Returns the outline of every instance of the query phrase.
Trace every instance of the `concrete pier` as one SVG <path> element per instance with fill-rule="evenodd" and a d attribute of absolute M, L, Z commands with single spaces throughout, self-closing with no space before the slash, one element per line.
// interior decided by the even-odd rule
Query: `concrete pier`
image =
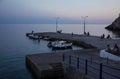
<path fill-rule="evenodd" d="M 26 64 L 29 69 L 30 67 L 30 71 L 31 69 L 32 71 L 37 78 L 40 79 L 50 79 L 54 78 L 53 73 L 53 69 L 51 65 L 49 64 L 56 63 L 61 63 L 62 65 L 62 61 L 61 54 L 58 53 L 57 55 L 54 53 L 50 53 L 52 54 L 48 53 L 50 54 L 45 53 L 47 54 L 41 54 L 27 55 L 26 58 Z"/>
<path fill-rule="evenodd" d="M 27 55 L 26 58 L 26 64 L 27 66 L 38 79 L 94 79 L 93 77 L 83 74 L 83 72 L 76 69 L 72 68 L 64 63 L 62 57 L 63 59 L 63 53 L 66 54 L 73 56 L 81 57 L 82 58 L 93 61 L 101 63 L 106 63 L 112 66 L 114 66 L 118 68 L 120 67 L 120 62 L 118 61 L 109 60 L 105 58 L 101 58 L 100 55 L 100 49 L 105 49 L 107 45 L 108 44 L 112 46 L 114 46 L 114 44 L 118 44 L 119 48 L 120 46 L 120 39 L 109 39 L 103 38 L 105 39 L 100 39 L 100 37 L 94 36 L 81 35 L 73 34 L 73 35 L 65 33 L 57 33 L 49 32 L 46 32 L 42 33 L 36 33 L 34 34 L 40 36 L 45 37 L 49 37 L 51 41 L 52 40 L 65 40 L 73 42 L 73 44 L 75 44 L 81 46 L 86 49 L 70 51 L 63 52 L 59 52 L 45 53 L 39 54 Z M 118 75 L 120 72 L 117 72 Z M 29 34 L 26 35 L 29 36 Z M 56 70 L 57 68 L 57 72 Z M 59 72 L 59 76 L 58 74 Z"/>
<path fill-rule="evenodd" d="M 43 33 L 36 33 L 36 35 L 44 36 L 45 37 L 46 36 L 52 39 L 65 40 L 73 42 L 75 45 L 78 45 L 84 48 L 91 49 L 92 48 L 105 49 L 106 48 L 108 44 L 112 47 L 115 45 L 113 44 L 118 44 L 119 48 L 120 46 L 120 39 L 111 39 L 113 38 L 107 39 L 108 38 L 101 39 L 100 37 L 96 36 L 90 36 L 84 35 L 72 34 L 74 35 L 66 33 L 61 33 L 49 32 L 45 32 Z"/>
<path fill-rule="evenodd" d="M 72 51 L 60 52 L 47 53 L 39 54 L 27 55 L 26 58 L 26 64 L 27 66 L 38 79 L 60 79 L 58 78 L 63 79 L 94 79 L 94 77 L 85 75 L 81 70 L 82 69 L 78 70 L 72 66 L 72 68 L 68 65 L 64 63 L 62 59 L 63 57 L 63 53 L 69 56 L 69 55 L 74 56 L 75 56 L 89 60 L 91 59 L 91 55 L 92 57 L 92 61 L 98 62 L 101 63 L 108 63 L 107 60 L 107 59 L 99 57 L 99 53 L 97 52 L 100 50 L 89 49 L 85 49 L 87 50 L 76 50 Z M 110 65 L 114 66 L 113 65 L 119 68 L 120 64 L 120 63 L 115 61 L 109 60 L 109 65 Z M 52 64 L 56 65 L 57 63 L 61 63 L 61 66 L 59 68 L 61 69 L 58 69 L 57 73 L 54 73 L 54 68 Z M 73 74 L 74 71 L 74 76 Z M 66 58 L 65 59 L 66 61 Z M 62 71 L 59 71 L 60 70 Z M 58 73 L 60 74 L 57 74 Z"/>
<path fill-rule="evenodd" d="M 71 67 L 71 68 L 67 68 L 69 67 L 65 65 L 62 59 L 63 53 L 65 54 L 69 53 L 67 54 L 73 54 L 73 51 L 68 51 L 66 52 L 60 52 L 56 53 L 58 52 L 48 53 L 39 54 L 27 55 L 26 58 L 26 64 L 27 66 L 32 72 L 35 76 L 36 78 L 41 79 L 60 79 L 58 78 L 63 79 L 72 79 L 70 78 L 75 79 L 87 79 L 85 78 L 90 79 L 91 79 L 91 77 L 89 78 L 86 77 L 86 76 L 77 70 L 74 69 L 76 68 Z M 56 74 L 52 71 L 54 71 L 54 68 L 51 66 L 54 64 L 58 64 L 56 63 L 61 63 L 62 68 L 61 66 L 63 72 L 58 71 L 57 73 L 60 72 L 59 74 Z M 73 72 L 74 70 L 74 74 L 72 77 Z M 71 75 L 71 76 L 68 75 L 72 74 Z M 72 68 L 72 70 L 70 69 Z M 56 76 L 57 75 L 59 76 Z M 77 75 L 77 78 L 76 77 Z"/>

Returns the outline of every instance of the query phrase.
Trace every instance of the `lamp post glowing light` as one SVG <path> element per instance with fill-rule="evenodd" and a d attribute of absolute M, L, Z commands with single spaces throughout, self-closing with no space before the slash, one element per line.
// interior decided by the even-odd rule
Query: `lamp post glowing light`
<path fill-rule="evenodd" d="M 87 33 L 85 31 L 85 30 L 86 18 L 89 16 L 84 16 L 82 17 L 84 21 L 84 33 L 83 34 Z"/>

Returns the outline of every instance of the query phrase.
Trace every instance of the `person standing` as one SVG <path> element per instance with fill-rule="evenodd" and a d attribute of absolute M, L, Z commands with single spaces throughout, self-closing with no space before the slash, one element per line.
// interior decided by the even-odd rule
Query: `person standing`
<path fill-rule="evenodd" d="M 115 44 L 113 50 L 118 52 L 119 50 L 119 48 L 117 44 Z"/>

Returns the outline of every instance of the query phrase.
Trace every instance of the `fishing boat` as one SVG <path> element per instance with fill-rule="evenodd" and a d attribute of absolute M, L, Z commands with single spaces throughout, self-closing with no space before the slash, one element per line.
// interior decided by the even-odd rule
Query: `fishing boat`
<path fill-rule="evenodd" d="M 64 49 L 71 48 L 72 47 L 72 43 L 71 42 L 63 41 L 53 41 L 55 42 L 50 42 L 48 43 L 48 47 L 52 47 L 52 49 Z"/>

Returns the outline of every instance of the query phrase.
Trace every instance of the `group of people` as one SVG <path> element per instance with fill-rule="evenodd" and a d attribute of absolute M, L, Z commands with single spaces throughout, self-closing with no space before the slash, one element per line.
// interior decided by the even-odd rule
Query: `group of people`
<path fill-rule="evenodd" d="M 85 33 L 87 32 L 84 32 L 85 35 L 89 36 L 91 34 L 89 32 Z"/>
<path fill-rule="evenodd" d="M 105 34 L 103 34 L 103 36 L 102 34 L 100 38 L 103 39 L 105 38 Z M 108 34 L 107 38 L 106 36 L 107 39 L 111 38 L 109 34 Z"/>
<path fill-rule="evenodd" d="M 112 51 L 119 52 L 119 48 L 117 44 L 116 43 L 112 49 L 108 43 L 106 51 L 111 52 Z"/>

